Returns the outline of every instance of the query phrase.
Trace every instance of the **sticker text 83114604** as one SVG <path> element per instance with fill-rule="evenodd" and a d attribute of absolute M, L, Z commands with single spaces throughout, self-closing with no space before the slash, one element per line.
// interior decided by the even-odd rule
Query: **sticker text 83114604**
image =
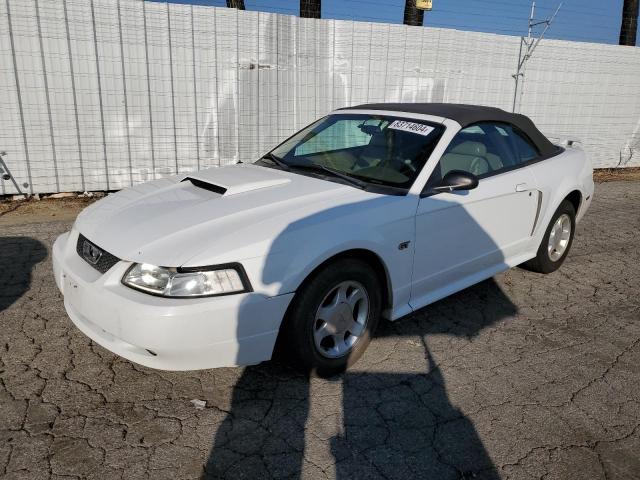
<path fill-rule="evenodd" d="M 432 127 L 424 124 L 406 121 L 398 120 L 394 120 L 388 127 L 389 129 L 400 130 L 409 132 L 425 136 L 427 136 L 435 129 Z"/>

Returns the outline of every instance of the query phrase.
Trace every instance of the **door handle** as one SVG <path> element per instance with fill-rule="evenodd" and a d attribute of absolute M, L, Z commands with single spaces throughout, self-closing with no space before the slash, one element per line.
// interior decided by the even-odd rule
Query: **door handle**
<path fill-rule="evenodd" d="M 523 192 L 528 190 L 528 185 L 525 183 L 521 183 L 516 185 L 515 190 L 517 192 Z"/>

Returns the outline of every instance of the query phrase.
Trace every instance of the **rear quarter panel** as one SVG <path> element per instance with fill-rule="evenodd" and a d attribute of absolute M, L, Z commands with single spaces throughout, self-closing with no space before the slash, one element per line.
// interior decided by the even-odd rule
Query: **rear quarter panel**
<path fill-rule="evenodd" d="M 538 188 L 542 193 L 542 199 L 539 218 L 534 235 L 540 241 L 553 215 L 564 198 L 572 192 L 576 190 L 580 192 L 581 196 L 580 206 L 577 213 L 577 220 L 581 219 L 586 211 L 593 197 L 594 187 L 592 165 L 584 151 L 576 147 L 570 147 L 560 154 L 535 164 L 532 170 L 535 177 Z"/>

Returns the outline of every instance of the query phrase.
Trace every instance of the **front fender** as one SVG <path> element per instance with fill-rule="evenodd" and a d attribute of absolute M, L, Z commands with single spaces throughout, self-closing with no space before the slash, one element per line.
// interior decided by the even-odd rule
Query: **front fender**
<path fill-rule="evenodd" d="M 264 256 L 246 259 L 242 261 L 255 291 L 268 296 L 272 296 L 295 292 L 306 278 L 320 265 L 335 256 L 347 251 L 356 249 L 369 251 L 379 257 L 386 269 L 395 304 L 399 302 L 408 302 L 412 272 L 415 216 L 415 205 L 410 197 L 402 197 L 398 202 L 387 202 L 374 211 L 358 211 L 346 216 L 339 216 L 327 222 L 313 223 L 299 230 L 294 224 L 277 236 Z M 409 242 L 409 247 L 400 249 L 399 244 Z"/>

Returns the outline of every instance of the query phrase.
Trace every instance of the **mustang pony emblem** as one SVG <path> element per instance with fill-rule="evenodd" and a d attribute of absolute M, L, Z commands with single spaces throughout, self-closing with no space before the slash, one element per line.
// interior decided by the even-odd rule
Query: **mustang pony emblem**
<path fill-rule="evenodd" d="M 82 251 L 84 259 L 90 263 L 94 265 L 99 261 L 103 253 L 99 248 L 89 242 L 86 239 L 83 243 Z"/>

